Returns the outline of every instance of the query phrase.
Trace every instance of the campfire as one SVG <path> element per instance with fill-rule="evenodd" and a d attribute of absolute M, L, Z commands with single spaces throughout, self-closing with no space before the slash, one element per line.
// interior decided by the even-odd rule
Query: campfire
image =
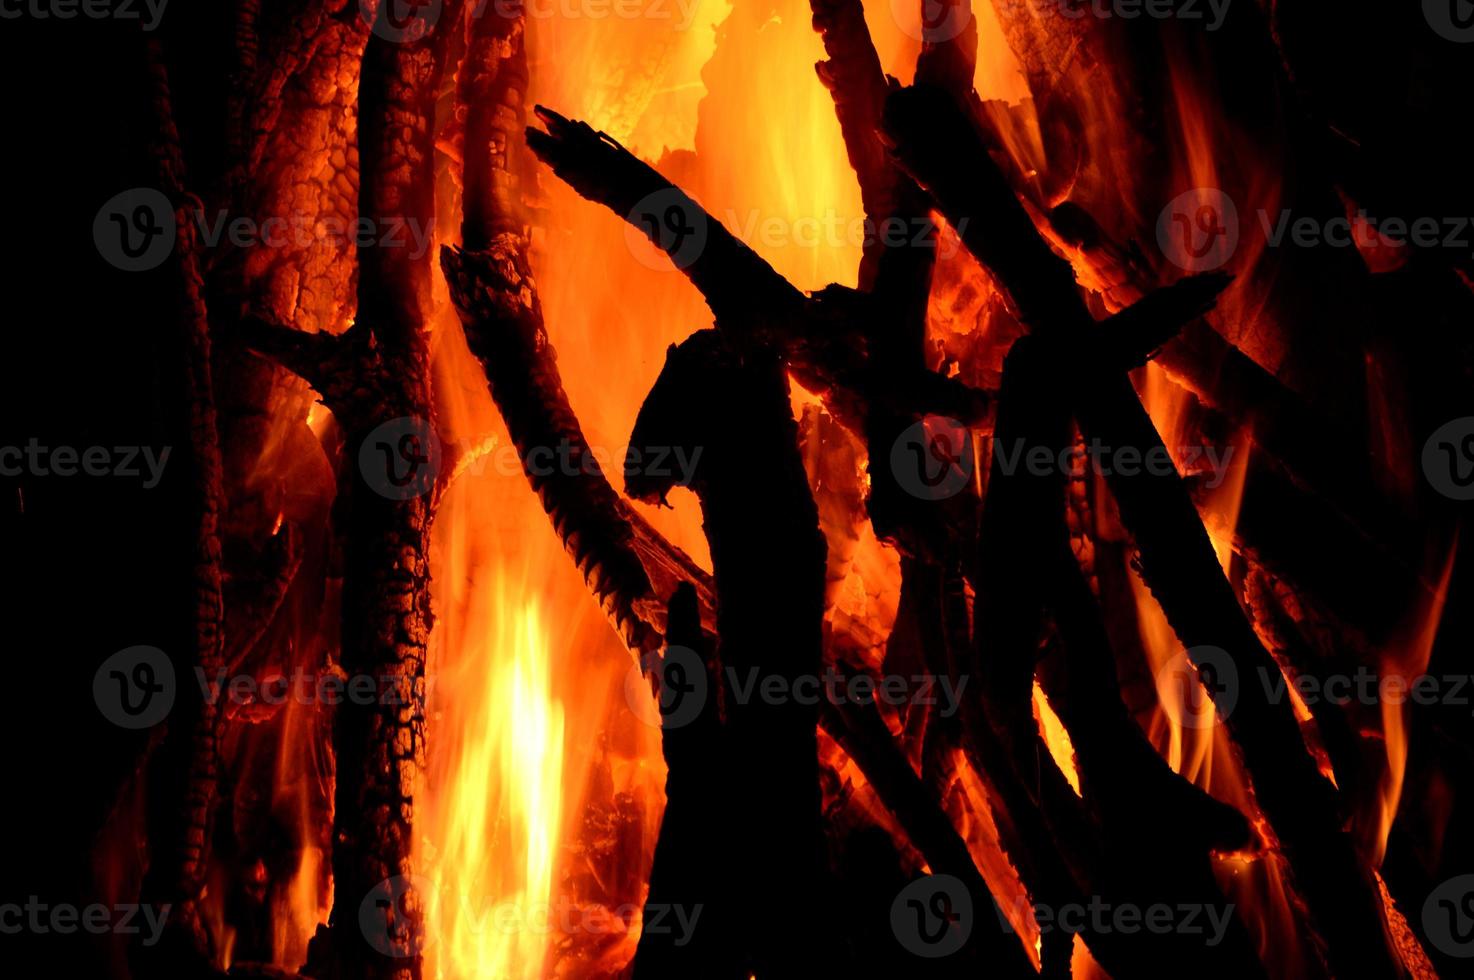
<path fill-rule="evenodd" d="M 153 181 L 103 205 L 97 246 L 117 267 L 165 278 L 188 437 L 162 478 L 183 481 L 193 536 L 190 649 L 128 647 L 97 670 L 97 706 L 142 745 L 97 838 L 95 890 L 102 901 L 167 910 L 157 935 L 111 938 L 116 977 L 541 978 L 1075 977 L 1461 977 L 1474 954 L 1474 859 L 1458 836 L 1471 755 L 1463 507 L 1474 497 L 1468 249 L 1428 191 L 1383 157 L 1296 4 L 1037 0 L 238 0 L 181 14 L 135 47 L 150 109 Z M 1410 64 L 1430 77 L 1464 27 L 1416 6 L 1396 15 Z M 209 19 L 205 54 L 183 56 L 189 16 Z"/>

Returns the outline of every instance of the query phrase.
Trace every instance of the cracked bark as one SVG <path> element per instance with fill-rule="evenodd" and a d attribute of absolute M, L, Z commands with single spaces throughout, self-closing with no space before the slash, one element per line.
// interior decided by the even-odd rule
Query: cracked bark
<path fill-rule="evenodd" d="M 419 980 L 424 937 L 420 901 L 408 884 L 414 810 L 413 787 L 423 763 L 425 658 L 431 623 L 428 552 L 438 473 L 420 494 L 409 496 L 392 489 L 405 462 L 413 479 L 434 455 L 414 460 L 399 442 L 400 460 L 384 452 L 385 483 L 378 480 L 376 451 L 394 446 L 369 442 L 380 425 L 406 419 L 426 438 L 432 438 L 427 323 L 432 259 L 387 238 L 358 248 L 358 307 L 354 325 L 342 335 L 308 334 L 251 321 L 242 327 L 243 340 L 309 381 L 343 426 L 347 451 L 339 486 L 340 529 L 345 551 L 341 666 L 349 676 L 370 675 L 388 690 L 368 704 L 348 699 L 334 712 L 335 784 L 333 867 L 335 897 L 326 939 L 319 935 L 309 953 L 310 970 L 387 980 Z M 364 52 L 359 98 L 359 213 L 380 228 L 434 226 L 434 109 L 447 41 L 459 19 L 460 3 L 448 2 L 435 29 L 402 43 L 371 35 Z"/>
<path fill-rule="evenodd" d="M 189 665 L 212 677 L 223 665 L 225 652 L 223 575 L 219 524 L 224 500 L 221 457 L 210 359 L 211 339 L 203 276 L 201 246 L 190 212 L 196 199 L 186 191 L 186 170 L 173 113 L 168 72 L 161 41 L 151 38 L 147 44 L 160 186 L 175 204 L 177 270 L 180 298 L 177 312 L 184 376 L 183 386 L 190 451 L 193 536 L 192 578 L 194 594 Z M 152 950 L 134 948 L 139 962 L 200 966 L 212 953 L 199 908 L 210 858 L 210 835 L 218 781 L 221 716 L 216 703 L 193 684 L 181 684 L 179 699 L 152 769 L 164 785 L 163 802 L 150 821 L 151 860 L 143 889 L 144 901 L 179 908 L 172 925 L 176 941 Z"/>

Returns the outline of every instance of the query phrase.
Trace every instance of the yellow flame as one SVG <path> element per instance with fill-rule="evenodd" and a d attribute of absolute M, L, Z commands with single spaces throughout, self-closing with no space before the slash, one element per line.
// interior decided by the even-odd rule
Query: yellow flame
<path fill-rule="evenodd" d="M 443 708 L 435 736 L 455 746 L 447 796 L 436 801 L 429 834 L 436 843 L 436 854 L 423 873 L 435 890 L 429 901 L 427 963 L 433 976 L 454 978 L 488 976 L 531 980 L 540 977 L 549 942 L 547 933 L 561 801 L 564 714 L 551 690 L 548 643 L 537 604 L 500 596 L 494 602 L 485 645 L 466 655 L 464 682 L 438 687 L 432 699 Z"/>
<path fill-rule="evenodd" d="M 1073 744 L 1062 722 L 1051 706 L 1045 693 L 1037 680 L 1033 683 L 1033 702 L 1035 716 L 1052 759 L 1064 775 L 1077 796 L 1081 794 L 1078 771 L 1076 767 Z"/>

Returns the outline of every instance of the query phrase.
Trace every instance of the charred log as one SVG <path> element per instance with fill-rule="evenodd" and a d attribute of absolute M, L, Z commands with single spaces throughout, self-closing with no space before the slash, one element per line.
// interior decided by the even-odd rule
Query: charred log
<path fill-rule="evenodd" d="M 941 92 L 914 89 L 892 95 L 884 121 L 902 164 L 930 192 L 949 221 L 967 217 L 964 244 L 1000 278 L 1028 327 L 1059 346 L 1059 368 L 1083 431 L 1111 445 L 1166 452 L 1124 372 L 1101 370 L 1089 339 L 1096 326 L 1079 294 L 1069 264 L 1051 251 L 989 157 L 973 121 Z M 1288 704 L 1271 702 L 1262 690 L 1247 682 L 1236 686 L 1239 697 L 1227 719 L 1253 779 L 1259 800 L 1275 829 L 1327 947 L 1332 968 L 1375 976 L 1400 976 L 1403 972 L 1390 944 L 1375 883 L 1344 830 L 1336 791 L 1315 767 Z M 1218 565 L 1210 541 L 1178 474 L 1167 476 L 1111 477 L 1108 483 L 1140 551 L 1142 575 L 1192 657 L 1203 658 L 1205 650 L 1222 650 L 1240 678 L 1254 678 L 1259 669 L 1274 671 L 1274 662 L 1250 627 Z M 944 150 L 937 136 L 943 132 L 953 134 Z"/>
<path fill-rule="evenodd" d="M 761 693 L 772 682 L 788 692 L 821 674 L 825 544 L 799 452 L 786 379 L 775 357 L 736 353 L 716 331 L 702 331 L 669 351 L 666 364 L 636 421 L 630 444 L 704 449 L 689 484 L 699 498 L 712 553 L 717 597 L 718 658 L 726 678 L 757 686 L 725 702 L 730 821 L 741 831 L 731 840 L 732 858 L 744 870 L 736 886 L 737 907 L 731 924 L 744 939 L 742 967 L 765 976 L 807 977 L 824 968 L 823 937 L 833 925 L 826 922 L 819 812 L 817 708 L 796 698 L 769 699 Z M 675 479 L 641 474 L 628 488 L 639 499 L 664 499 Z M 778 552 L 787 559 L 776 568 L 769 559 Z"/>

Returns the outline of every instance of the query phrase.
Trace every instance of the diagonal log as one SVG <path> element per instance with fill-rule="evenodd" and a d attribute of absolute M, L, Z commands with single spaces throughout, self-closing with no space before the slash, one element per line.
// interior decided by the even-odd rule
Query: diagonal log
<path fill-rule="evenodd" d="M 574 445 L 582 440 L 576 416 L 566 399 L 552 346 L 541 323 L 535 283 L 529 275 L 515 195 L 491 191 L 516 186 L 517 175 L 512 160 L 525 74 L 489 65 L 464 77 L 483 79 L 477 100 L 468 104 L 467 191 L 463 234 L 466 250 L 443 250 L 442 260 L 471 348 L 481 358 L 498 407 L 518 445 Z M 595 468 L 576 475 L 528 476 L 556 530 L 619 633 L 638 659 L 665 639 L 665 603 L 656 600 L 683 587 L 692 591 L 703 627 L 699 639 L 692 631 L 687 598 L 672 604 L 686 610 L 670 624 L 670 642 L 700 650 L 713 643 L 715 596 L 712 579 L 643 520 Z M 873 707 L 847 703 L 826 706 L 819 724 L 845 748 L 933 870 L 964 880 L 976 896 L 988 893 L 964 842 L 934 797 L 920 784 Z M 1018 942 L 1009 937 L 996 961 L 1022 967 L 1008 976 L 1031 974 Z M 496 49 L 497 58 L 521 59 L 516 31 L 477 27 L 509 41 Z M 468 66 L 482 64 L 475 35 Z M 643 566 L 647 576 L 614 572 Z M 642 946 L 640 956 L 669 961 Z M 484 167 L 491 175 L 477 179 L 472 172 Z M 471 242 L 490 243 L 480 251 L 471 251 Z"/>
<path fill-rule="evenodd" d="M 746 344 L 772 347 L 785 355 L 792 376 L 808 389 L 822 395 L 837 418 L 853 431 L 861 432 L 866 410 L 864 384 L 866 345 L 858 314 L 870 298 L 832 287 L 813 302 L 679 188 L 606 135 L 540 106 L 536 108 L 548 132 L 528 128 L 526 137 L 529 148 L 582 196 L 604 205 L 649 236 L 700 291 L 714 315 L 716 326 Z M 979 419 L 986 410 L 987 396 L 955 380 L 922 370 L 902 373 L 902 387 L 920 412 L 938 410 L 950 415 Z M 683 233 L 671 233 L 672 223 Z"/>
<path fill-rule="evenodd" d="M 1336 790 L 1318 770 L 1300 734 L 1290 704 L 1273 702 L 1252 679 L 1277 668 L 1242 613 L 1180 475 L 1112 475 L 1107 481 L 1140 552 L 1141 573 L 1190 655 L 1206 647 L 1224 650 L 1242 683 L 1234 685 L 1237 701 L 1225 719 L 1242 753 L 1259 801 L 1276 832 L 1336 972 L 1374 977 L 1398 977 L 1404 973 L 1390 942 L 1376 885 L 1345 829 Z M 1092 336 L 1095 325 L 1076 286 L 1070 265 L 1050 249 L 992 161 L 972 117 L 941 91 L 916 88 L 891 95 L 884 126 L 901 164 L 931 193 L 941 211 L 962 230 L 963 243 L 1000 279 L 1027 327 L 1057 346 L 1059 375 L 1084 433 L 1111 446 L 1134 447 L 1144 454 L 1166 452 L 1126 373 L 1102 368 Z"/>
<path fill-rule="evenodd" d="M 649 236 L 700 291 L 713 312 L 718 329 L 732 333 L 741 343 L 772 346 L 784 354 L 793 377 L 806 387 L 824 395 L 836 417 L 854 431 L 861 432 L 866 412 L 864 377 L 867 355 L 862 338 L 868 296 L 833 285 L 809 299 L 679 188 L 606 135 L 543 107 L 534 107 L 548 131 L 526 130 L 527 146 L 583 197 L 604 205 Z M 1112 319 L 1095 327 L 1100 357 L 1134 364 L 1182 326 L 1176 319 L 1200 304 L 1199 290 L 1216 295 L 1228 281 L 1210 274 L 1182 287 L 1177 302 L 1160 301 L 1148 325 L 1140 313 L 1124 319 L 1126 340 L 1119 339 Z M 989 395 L 934 372 L 901 370 L 892 380 L 914 414 L 945 414 L 965 422 L 981 420 L 989 403 Z M 666 209 L 673 208 L 686 235 L 670 235 L 661 221 L 672 216 Z M 660 214 L 651 214 L 652 201 L 658 203 Z"/>
<path fill-rule="evenodd" d="M 1250 836 L 1247 821 L 1231 808 L 1220 805 L 1169 770 L 1121 703 L 1114 659 L 1087 583 L 1071 550 L 1066 519 L 1067 473 L 1057 468 L 1038 472 L 1003 462 L 1005 455 L 1045 449 L 1056 457 L 1071 444 L 1070 414 L 1064 391 L 1054 384 L 1056 354 L 1041 337 L 1025 336 L 1014 343 L 1005 363 L 993 459 L 980 537 L 977 586 L 977 665 L 989 720 L 1006 743 L 1028 746 L 1016 733 L 1035 733 L 1031 691 L 1039 666 L 1036 654 L 1048 615 L 1057 624 L 1065 650 L 1063 669 L 1041 674 L 1072 737 L 1084 800 L 1098 816 L 1102 847 L 1092 888 L 1114 905 L 1190 904 L 1216 908 L 1227 904 L 1212 877 L 1209 847 L 1244 848 Z M 1192 974 L 1233 980 L 1265 975 L 1241 922 L 1235 920 L 1231 929 L 1213 941 L 1187 934 L 1155 937 L 1136 954 L 1144 959 L 1165 955 Z M 1055 769 L 1035 751 L 1014 752 L 1024 782 L 1037 783 L 1040 769 Z M 1101 937 L 1084 937 L 1094 950 Z M 1113 975 L 1131 975 L 1113 964 Z"/>

